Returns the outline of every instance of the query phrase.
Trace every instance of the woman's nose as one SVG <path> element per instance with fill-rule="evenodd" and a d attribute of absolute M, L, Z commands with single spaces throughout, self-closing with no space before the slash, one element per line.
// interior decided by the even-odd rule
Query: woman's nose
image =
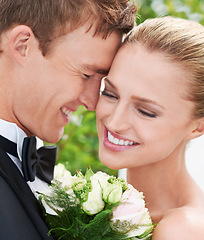
<path fill-rule="evenodd" d="M 129 129 L 130 125 L 130 120 L 128 111 L 127 107 L 123 106 L 119 104 L 118 104 L 116 108 L 111 112 L 107 120 L 107 127 L 113 131 L 118 132 L 124 131 L 128 129 Z"/>

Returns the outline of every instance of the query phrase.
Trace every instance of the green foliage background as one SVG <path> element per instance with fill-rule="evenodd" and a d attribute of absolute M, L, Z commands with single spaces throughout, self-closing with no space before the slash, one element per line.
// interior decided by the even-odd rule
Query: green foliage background
<path fill-rule="evenodd" d="M 78 111 L 73 114 L 71 123 L 65 127 L 65 131 L 64 136 L 57 144 L 58 148 L 58 157 L 57 161 L 63 163 L 74 175 L 76 171 L 81 169 L 84 174 L 86 168 L 90 165 L 93 171 L 101 170 L 106 172 L 110 174 L 117 175 L 117 171 L 114 171 L 106 167 L 99 161 L 98 154 L 98 141 L 95 117 L 95 112 L 89 112 L 82 107 L 80 107 Z M 169 15 L 188 19 L 193 20 L 199 22 L 204 25 L 204 1 L 202 0 L 138 0 L 138 5 L 141 7 L 137 15 L 137 24 L 139 24 L 148 18 L 153 18 L 155 17 Z"/>

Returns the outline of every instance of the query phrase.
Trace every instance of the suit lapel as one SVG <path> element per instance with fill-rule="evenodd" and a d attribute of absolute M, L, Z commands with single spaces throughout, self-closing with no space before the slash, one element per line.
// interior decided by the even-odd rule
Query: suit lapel
<path fill-rule="evenodd" d="M 37 201 L 37 200 L 29 187 L 25 181 L 22 175 L 13 162 L 4 151 L 0 147 L 0 171 L 2 171 L 2 174 L 7 181 L 10 186 L 17 195 L 26 201 L 28 201 L 35 209 L 35 210 L 39 211 L 39 205 Z"/>
<path fill-rule="evenodd" d="M 20 202 L 29 216 L 31 220 L 35 226 L 38 232 L 40 232 L 43 238 L 41 239 L 53 239 L 52 236 L 47 236 L 48 231 L 47 227 L 42 219 L 42 212 L 39 204 L 37 200 L 18 169 L 11 159 L 8 156 L 0 146 L 0 174 L 7 182 L 10 187 L 19 199 Z"/>

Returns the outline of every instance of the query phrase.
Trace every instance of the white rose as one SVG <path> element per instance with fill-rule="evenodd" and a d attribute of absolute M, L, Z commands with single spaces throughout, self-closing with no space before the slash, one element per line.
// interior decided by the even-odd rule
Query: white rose
<path fill-rule="evenodd" d="M 96 214 L 101 211 L 102 211 L 105 205 L 105 204 L 102 198 L 102 191 L 101 186 L 98 180 L 91 177 L 91 180 L 92 190 L 89 192 L 87 201 L 82 204 L 82 207 L 85 212 L 90 215 L 92 215 Z"/>
<path fill-rule="evenodd" d="M 54 169 L 54 179 L 58 179 L 64 176 L 64 173 L 67 171 L 64 165 L 60 163 L 56 165 Z"/>
<path fill-rule="evenodd" d="M 103 172 L 100 171 L 94 174 L 94 175 L 90 177 L 90 180 L 96 180 L 100 183 L 102 190 L 106 188 L 107 186 L 107 182 L 110 177 L 109 175 Z"/>
<path fill-rule="evenodd" d="M 71 187 L 72 183 L 72 177 L 71 173 L 67 170 L 63 164 L 60 163 L 56 165 L 54 169 L 54 180 L 60 181 L 61 182 L 63 187 L 66 185 L 66 186 Z"/>
<path fill-rule="evenodd" d="M 89 179 L 94 180 L 92 179 L 98 180 L 99 184 L 100 183 L 102 190 L 102 196 L 104 201 L 111 204 L 115 203 L 120 201 L 122 194 L 123 190 L 122 189 L 122 185 L 120 180 L 115 178 L 116 179 L 113 183 L 109 183 L 108 180 L 113 177 L 107 174 L 99 171 L 99 172 L 96 173 Z"/>
<path fill-rule="evenodd" d="M 110 204 L 116 203 L 120 201 L 122 194 L 122 187 L 120 183 L 118 182 L 116 182 L 112 184 L 111 183 L 107 183 L 106 189 L 105 187 L 103 190 L 103 197 L 104 201 Z"/>

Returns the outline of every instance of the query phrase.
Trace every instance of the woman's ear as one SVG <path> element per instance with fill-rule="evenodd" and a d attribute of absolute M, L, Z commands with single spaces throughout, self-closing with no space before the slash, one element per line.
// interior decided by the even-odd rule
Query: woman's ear
<path fill-rule="evenodd" d="M 32 31 L 28 26 L 22 25 L 18 25 L 12 29 L 9 35 L 9 40 L 8 45 L 9 43 L 9 49 L 11 54 L 18 63 L 22 63 L 24 61 L 28 54 L 30 47 L 30 42 L 34 35 Z"/>
<path fill-rule="evenodd" d="M 193 130 L 189 135 L 189 139 L 193 139 L 199 137 L 204 134 L 204 117 L 202 118 L 198 118 L 200 119 L 195 120 L 195 122 Z"/>

